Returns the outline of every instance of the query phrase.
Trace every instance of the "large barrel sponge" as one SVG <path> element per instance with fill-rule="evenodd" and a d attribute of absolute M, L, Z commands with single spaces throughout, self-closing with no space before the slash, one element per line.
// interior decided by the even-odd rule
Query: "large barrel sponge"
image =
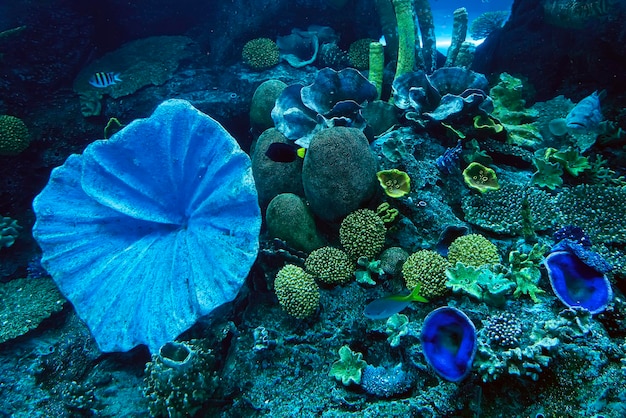
<path fill-rule="evenodd" d="M 266 207 L 269 202 L 277 195 L 283 193 L 293 193 L 302 196 L 303 192 L 301 172 L 303 163 L 301 157 L 292 162 L 286 163 L 272 161 L 269 157 L 266 156 L 266 152 L 272 143 L 293 143 L 275 128 L 271 128 L 263 132 L 257 141 L 252 154 L 252 169 L 257 189 L 259 200 L 261 207 Z"/>
<path fill-rule="evenodd" d="M 302 178 L 305 195 L 313 212 L 322 219 L 331 221 L 336 220 L 359 208 L 362 204 L 372 198 L 377 189 L 377 164 L 364 134 L 357 128 L 335 127 L 319 131 L 312 139 L 306 154 L 302 171 Z"/>

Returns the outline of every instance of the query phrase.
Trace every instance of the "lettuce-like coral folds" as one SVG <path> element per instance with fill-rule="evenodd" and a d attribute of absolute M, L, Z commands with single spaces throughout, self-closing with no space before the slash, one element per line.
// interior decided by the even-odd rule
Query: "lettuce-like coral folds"
<path fill-rule="evenodd" d="M 168 100 L 160 105 L 150 118 L 134 121 L 107 141 L 97 141 L 88 146 L 82 155 L 71 155 L 64 165 L 53 170 L 48 184 L 33 203 L 37 219 L 33 233 L 43 251 L 42 263 L 90 329 L 102 351 L 125 351 L 144 343 L 154 352 L 220 305 L 234 299 L 257 255 L 260 212 L 249 159 L 236 142 L 218 123 L 183 100 Z"/>

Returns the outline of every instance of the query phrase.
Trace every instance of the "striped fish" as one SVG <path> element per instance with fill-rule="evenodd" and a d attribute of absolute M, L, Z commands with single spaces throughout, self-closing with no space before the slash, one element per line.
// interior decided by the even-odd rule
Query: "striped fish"
<path fill-rule="evenodd" d="M 96 72 L 89 80 L 89 84 L 97 88 L 105 88 L 115 84 L 122 81 L 120 77 L 120 73 L 112 72 Z"/>

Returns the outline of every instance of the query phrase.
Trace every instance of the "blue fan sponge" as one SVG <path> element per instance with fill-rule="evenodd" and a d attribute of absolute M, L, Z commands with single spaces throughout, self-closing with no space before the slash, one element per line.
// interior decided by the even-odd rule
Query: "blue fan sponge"
<path fill-rule="evenodd" d="M 452 307 L 441 307 L 432 311 L 425 319 L 422 327 L 421 336 L 423 352 L 427 361 L 438 375 L 447 380 L 454 382 L 462 380 L 471 370 L 477 346 L 476 331 L 474 324 L 462 311 Z"/>
<path fill-rule="evenodd" d="M 81 155 L 71 155 L 64 165 L 53 170 L 48 184 L 33 202 L 37 220 L 32 231 L 43 251 L 42 263 L 54 279 L 61 291 L 73 304 L 79 316 L 86 322 L 102 351 L 126 351 L 145 343 L 153 353 L 221 304 L 234 300 L 257 255 L 261 218 L 249 158 L 221 125 L 183 100 L 169 100 L 159 105 L 151 117 L 134 121 L 107 141 L 101 140 L 90 144 Z"/>

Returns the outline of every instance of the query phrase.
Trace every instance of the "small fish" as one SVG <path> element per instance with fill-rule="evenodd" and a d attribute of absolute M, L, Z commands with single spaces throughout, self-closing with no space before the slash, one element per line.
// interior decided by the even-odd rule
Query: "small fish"
<path fill-rule="evenodd" d="M 581 100 L 568 114 L 565 119 L 567 128 L 578 131 L 585 131 L 589 132 L 597 130 L 603 118 L 600 106 L 600 100 L 606 92 L 598 93 L 596 90 L 595 92 Z"/>
<path fill-rule="evenodd" d="M 367 318 L 374 319 L 385 319 L 395 314 L 400 312 L 407 307 L 410 303 L 415 301 L 425 303 L 429 301 L 419 294 L 420 289 L 420 285 L 418 284 L 409 295 L 393 295 L 374 300 L 367 305 L 364 310 L 364 314 Z"/>
<path fill-rule="evenodd" d="M 279 162 L 286 163 L 295 161 L 298 157 L 300 158 L 304 158 L 306 151 L 306 149 L 297 145 L 293 143 L 279 143 L 277 142 L 270 145 L 265 153 L 266 156 L 275 162 Z"/>
<path fill-rule="evenodd" d="M 382 36 L 380 37 L 378 42 L 384 47 L 387 46 L 387 43 L 384 35 L 380 35 Z"/>
<path fill-rule="evenodd" d="M 115 84 L 123 80 L 119 77 L 121 73 L 111 72 L 96 72 L 89 80 L 89 84 L 97 88 L 105 88 Z"/>

